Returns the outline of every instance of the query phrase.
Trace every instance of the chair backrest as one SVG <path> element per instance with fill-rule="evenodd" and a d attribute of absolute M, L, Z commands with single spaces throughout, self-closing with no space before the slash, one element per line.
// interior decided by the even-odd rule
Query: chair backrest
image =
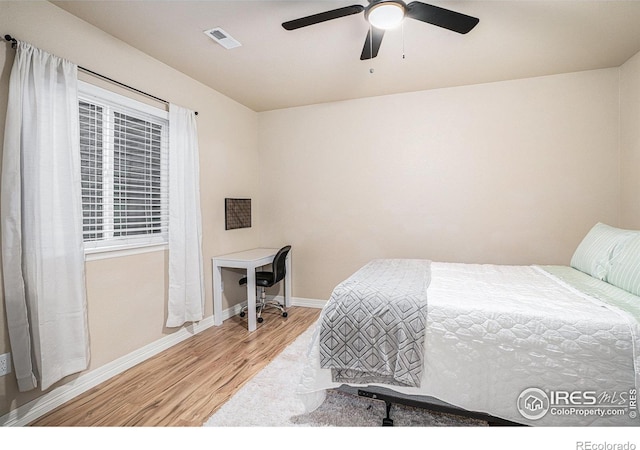
<path fill-rule="evenodd" d="M 275 256 L 273 260 L 272 267 L 274 275 L 274 284 L 280 281 L 285 278 L 286 270 L 285 259 L 291 248 L 291 246 L 287 245 L 279 250 Z"/>

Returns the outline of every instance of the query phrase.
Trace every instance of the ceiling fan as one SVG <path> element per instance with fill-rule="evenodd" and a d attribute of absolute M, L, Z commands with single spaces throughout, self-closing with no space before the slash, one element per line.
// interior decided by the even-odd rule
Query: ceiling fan
<path fill-rule="evenodd" d="M 385 31 L 394 28 L 399 25 L 406 17 L 435 25 L 462 34 L 466 34 L 477 25 L 480 19 L 457 12 L 417 1 L 406 4 L 401 0 L 368 0 L 370 5 L 364 6 L 358 4 L 331 10 L 285 22 L 281 25 L 287 30 L 293 30 L 331 20 L 364 12 L 364 16 L 370 25 L 360 59 L 365 60 L 373 58 L 377 56 Z"/>

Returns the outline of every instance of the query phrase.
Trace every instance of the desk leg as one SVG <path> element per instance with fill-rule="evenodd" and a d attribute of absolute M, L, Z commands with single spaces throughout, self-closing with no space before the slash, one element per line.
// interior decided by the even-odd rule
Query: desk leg
<path fill-rule="evenodd" d="M 248 309 L 247 313 L 248 317 L 248 331 L 252 332 L 256 330 L 256 288 L 255 267 L 247 268 L 247 303 Z"/>
<path fill-rule="evenodd" d="M 291 276 L 292 278 L 291 265 L 292 267 L 291 261 L 290 252 L 285 259 L 285 268 L 286 270 L 284 283 L 285 285 L 284 299 L 285 307 L 288 308 L 291 306 Z"/>
<path fill-rule="evenodd" d="M 213 315 L 214 325 L 218 326 L 222 325 L 222 268 L 212 263 L 213 278 Z"/>

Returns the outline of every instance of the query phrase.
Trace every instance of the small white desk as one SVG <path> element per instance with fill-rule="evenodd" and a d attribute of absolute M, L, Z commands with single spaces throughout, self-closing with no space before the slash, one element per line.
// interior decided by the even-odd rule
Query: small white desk
<path fill-rule="evenodd" d="M 279 249 L 267 248 L 257 248 L 224 255 L 212 257 L 213 285 L 213 305 L 214 325 L 218 326 L 222 324 L 222 267 L 247 269 L 247 279 L 248 329 L 250 332 L 256 330 L 256 291 L 255 272 L 257 268 L 270 264 Z M 285 307 L 289 307 L 291 300 L 291 251 L 286 258 L 286 272 L 284 282 L 284 291 Z"/>

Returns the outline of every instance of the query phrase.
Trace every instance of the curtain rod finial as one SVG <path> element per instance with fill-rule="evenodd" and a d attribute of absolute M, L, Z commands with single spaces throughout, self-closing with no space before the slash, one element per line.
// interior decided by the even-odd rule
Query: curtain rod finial
<path fill-rule="evenodd" d="M 17 44 L 17 40 L 10 35 L 8 34 L 7 33 L 4 37 L 4 38 L 7 42 L 11 42 L 13 48 L 16 48 Z"/>

